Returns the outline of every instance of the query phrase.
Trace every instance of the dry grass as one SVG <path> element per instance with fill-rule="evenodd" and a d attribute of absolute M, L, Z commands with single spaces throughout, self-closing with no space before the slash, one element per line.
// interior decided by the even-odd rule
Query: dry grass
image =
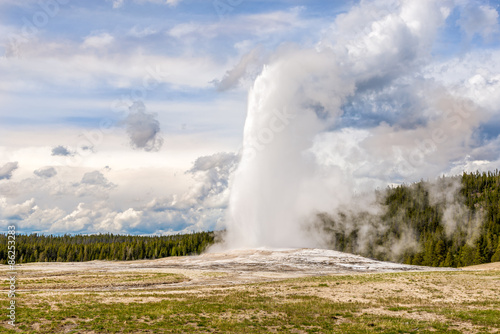
<path fill-rule="evenodd" d="M 255 333 L 495 333 L 500 331 L 500 272 L 494 264 L 462 271 L 349 274 L 296 277 L 298 273 L 282 274 L 273 273 L 267 276 L 260 272 L 252 276 L 247 273 L 160 268 L 156 270 L 143 269 L 112 270 L 108 264 L 102 270 L 82 271 L 77 268 L 69 271 L 67 266 L 57 271 L 57 264 L 44 271 L 28 266 L 18 272 L 17 318 L 19 327 L 14 331 L 4 322 L 0 328 L 3 332 L 56 333 Z M 7 301 L 1 300 L 1 307 L 5 310 Z"/>

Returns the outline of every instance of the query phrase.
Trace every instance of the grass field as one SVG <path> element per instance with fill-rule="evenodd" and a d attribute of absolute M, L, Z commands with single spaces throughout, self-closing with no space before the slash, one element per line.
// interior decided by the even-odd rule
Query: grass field
<path fill-rule="evenodd" d="M 298 278 L 248 284 L 207 284 L 188 286 L 179 283 L 191 280 L 189 276 L 177 273 L 135 272 L 96 272 L 43 274 L 27 271 L 19 273 L 16 316 L 18 325 L 15 330 L 3 320 L 0 331 L 7 333 L 249 333 L 483 333 L 500 332 L 500 270 L 491 269 L 478 271 L 440 272 L 415 272 L 371 274 L 336 275 Z M 226 273 L 203 272 L 212 282 Z M 2 298 L 1 307 L 6 316 L 7 298 Z M 5 297 L 7 287 L 5 283 L 1 286 Z"/>

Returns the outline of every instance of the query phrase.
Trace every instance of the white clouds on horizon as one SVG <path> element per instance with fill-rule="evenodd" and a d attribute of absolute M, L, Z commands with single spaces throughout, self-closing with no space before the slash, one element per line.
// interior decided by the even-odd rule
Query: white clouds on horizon
<path fill-rule="evenodd" d="M 120 185 L 112 184 L 98 169 L 84 173 L 79 183 L 66 182 L 57 175 L 35 179 L 25 179 L 19 182 L 13 182 L 8 188 L 20 190 L 22 194 L 14 192 L 3 191 L 0 197 L 0 221 L 2 225 L 16 222 L 19 231 L 33 231 L 47 233 L 96 233 L 100 232 L 127 233 L 133 232 L 142 233 L 154 233 L 160 230 L 182 228 L 203 230 L 218 227 L 223 216 L 223 209 L 227 201 L 230 174 L 235 167 L 238 157 L 231 153 L 220 153 L 199 158 L 188 172 L 195 180 L 194 185 L 179 197 L 173 195 L 169 198 L 144 199 L 144 203 L 138 203 L 133 207 L 120 208 L 108 200 L 115 198 L 113 194 L 120 191 Z M 43 200 L 48 193 L 53 197 L 73 198 L 69 206 L 63 207 Z M 19 200 L 19 204 L 12 204 Z"/>

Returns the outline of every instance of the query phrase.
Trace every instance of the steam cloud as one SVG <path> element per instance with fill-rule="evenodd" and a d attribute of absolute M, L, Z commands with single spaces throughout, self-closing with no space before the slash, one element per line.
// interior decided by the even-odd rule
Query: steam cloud
<path fill-rule="evenodd" d="M 334 213 L 347 207 L 354 213 L 358 204 L 360 211 L 378 213 L 373 197 L 358 195 L 394 182 L 415 181 L 423 177 L 434 177 L 450 166 L 450 162 L 462 160 L 475 144 L 474 132 L 489 116 L 488 110 L 475 104 L 462 92 L 446 87 L 428 75 L 434 38 L 455 6 L 452 1 L 363 1 L 345 14 L 339 15 L 323 39 L 312 50 L 289 46 L 280 48 L 255 81 L 249 94 L 241 160 L 235 172 L 231 190 L 227 217 L 228 231 L 226 241 L 229 247 L 322 247 L 328 242 L 315 227 L 317 214 L 323 212 Z M 462 29 L 471 31 L 470 22 L 479 15 L 493 16 L 489 8 L 482 8 L 480 13 L 467 13 L 471 8 L 462 6 Z M 488 26 L 470 33 L 488 34 Z M 376 228 L 376 222 L 365 222 L 366 226 Z M 411 232 L 406 239 L 400 241 L 410 244 Z M 370 227 L 365 232 L 368 239 Z"/>

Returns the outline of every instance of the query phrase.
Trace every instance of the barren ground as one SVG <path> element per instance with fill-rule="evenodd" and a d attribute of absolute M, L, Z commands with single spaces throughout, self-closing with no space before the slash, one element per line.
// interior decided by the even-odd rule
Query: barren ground
<path fill-rule="evenodd" d="M 19 266 L 17 276 L 17 321 L 19 326 L 15 332 L 65 332 L 69 333 L 142 332 L 260 333 L 273 332 L 306 333 L 392 332 L 399 333 L 448 332 L 463 333 L 494 333 L 500 330 L 500 263 L 470 267 L 460 270 L 411 266 L 377 261 L 339 252 L 313 249 L 295 249 L 273 250 L 259 249 L 140 261 L 96 261 L 81 263 L 32 263 Z M 0 331 L 11 328 L 3 321 Z M 8 266 L 1 266 L 5 277 Z"/>

